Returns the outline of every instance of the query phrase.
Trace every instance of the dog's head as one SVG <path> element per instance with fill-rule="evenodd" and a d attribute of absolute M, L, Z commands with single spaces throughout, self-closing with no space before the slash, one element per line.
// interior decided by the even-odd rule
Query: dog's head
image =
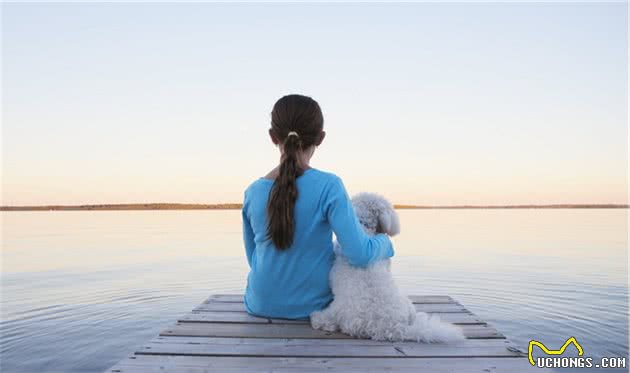
<path fill-rule="evenodd" d="M 400 232 L 399 218 L 392 205 L 388 200 L 378 194 L 370 193 L 359 193 L 352 197 L 352 203 L 359 220 L 369 234 L 384 233 L 393 236 Z"/>

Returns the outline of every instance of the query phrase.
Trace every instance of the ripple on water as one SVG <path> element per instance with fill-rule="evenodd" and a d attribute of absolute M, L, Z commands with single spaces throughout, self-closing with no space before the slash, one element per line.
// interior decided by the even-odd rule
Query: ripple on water
<path fill-rule="evenodd" d="M 12 250 L 4 263 L 29 263 L 54 263 L 59 267 L 14 270 L 2 274 L 2 319 L 0 326 L 3 370 L 21 372 L 102 372 L 213 293 L 242 293 L 247 275 L 247 264 L 241 253 L 242 242 L 234 227 L 240 225 L 240 214 L 196 212 L 136 214 L 132 213 L 105 214 L 82 212 L 78 214 L 9 214 L 3 227 Z M 574 334 L 590 356 L 628 355 L 627 240 L 623 239 L 627 232 L 625 216 L 616 211 L 406 211 L 400 215 L 404 224 L 424 227 L 422 234 L 404 233 L 396 239 L 397 253 L 392 268 L 398 284 L 406 293 L 450 295 L 524 348 L 532 338 L 553 346 Z M 70 261 L 54 261 L 42 247 L 62 248 Z M 480 223 L 489 234 L 479 234 L 475 229 Z M 224 248 L 239 248 L 227 257 Z M 61 215 L 65 224 L 56 222 Z"/>

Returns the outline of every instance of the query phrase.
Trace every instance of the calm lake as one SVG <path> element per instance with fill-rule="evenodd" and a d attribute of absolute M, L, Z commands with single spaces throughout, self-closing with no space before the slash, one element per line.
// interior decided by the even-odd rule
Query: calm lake
<path fill-rule="evenodd" d="M 213 293 L 242 293 L 248 271 L 241 239 L 240 209 L 216 211 L 110 211 L 2 212 L 2 223 L 1 372 L 102 372 L 151 338 Z M 396 252 L 391 269 L 399 285 L 406 293 L 451 295 L 483 319 L 490 323 L 525 350 L 530 339 L 539 340 L 551 348 L 558 348 L 569 336 L 575 336 L 584 348 L 585 356 L 628 356 L 628 209 L 518 209 L 476 210 L 400 210 L 402 233 L 393 239 Z"/>

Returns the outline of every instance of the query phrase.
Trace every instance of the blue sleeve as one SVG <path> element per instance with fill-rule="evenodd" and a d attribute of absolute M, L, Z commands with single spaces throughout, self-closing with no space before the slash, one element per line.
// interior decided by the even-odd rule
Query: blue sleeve
<path fill-rule="evenodd" d="M 392 257 L 394 253 L 390 238 L 385 234 L 380 233 L 373 236 L 368 235 L 364 230 L 357 217 L 344 185 L 340 178 L 335 176 L 333 180 L 328 187 L 325 194 L 323 203 L 324 213 L 334 232 L 340 245 L 342 254 L 348 259 L 350 264 L 361 267 L 366 267 L 371 263 L 377 260 Z"/>
<path fill-rule="evenodd" d="M 247 260 L 251 269 L 252 262 L 252 258 L 255 248 L 254 233 L 250 223 L 249 218 L 247 214 L 248 202 L 247 194 L 245 192 L 244 200 L 241 213 L 242 213 L 243 238 Z"/>

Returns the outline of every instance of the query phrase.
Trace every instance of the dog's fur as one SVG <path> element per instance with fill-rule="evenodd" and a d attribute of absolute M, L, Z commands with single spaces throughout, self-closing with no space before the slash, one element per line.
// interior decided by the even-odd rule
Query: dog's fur
<path fill-rule="evenodd" d="M 342 255 L 339 245 L 335 241 L 335 250 L 336 258 L 330 274 L 331 287 L 334 295 L 334 300 L 325 310 L 313 312 L 310 316 L 312 328 L 328 331 L 339 331 L 357 337 L 393 341 L 411 340 L 421 342 L 452 342 L 464 339 L 461 329 L 454 325 L 441 321 L 438 316 L 416 311 L 408 297 L 400 293 L 393 280 L 390 270 L 390 259 L 380 260 L 364 268 L 352 266 Z M 384 197 L 370 193 L 360 193 L 352 198 L 352 203 L 359 220 L 368 234 L 386 233 L 392 236 L 399 233 L 399 219 L 392 205 Z"/>

